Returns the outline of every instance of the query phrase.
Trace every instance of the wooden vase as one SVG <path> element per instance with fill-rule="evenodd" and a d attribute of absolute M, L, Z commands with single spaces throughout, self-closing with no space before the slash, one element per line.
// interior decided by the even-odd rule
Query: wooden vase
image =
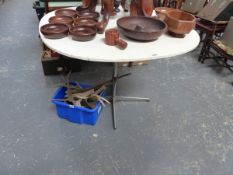
<path fill-rule="evenodd" d="M 98 2 L 98 0 L 83 0 L 83 4 L 82 5 L 77 7 L 76 9 L 78 12 L 85 11 L 95 11 L 96 6 Z"/>
<path fill-rule="evenodd" d="M 140 5 L 142 12 L 144 16 L 151 16 L 153 12 L 154 8 L 154 4 L 153 0 L 141 0 L 140 2 L 141 4 Z"/>
<path fill-rule="evenodd" d="M 130 15 L 133 16 L 151 16 L 153 12 L 154 7 L 154 3 L 153 0 L 132 0 L 130 6 Z"/>
<path fill-rule="evenodd" d="M 82 3 L 84 7 L 88 7 L 90 5 L 91 1 L 92 0 L 83 0 Z"/>
<path fill-rule="evenodd" d="M 116 13 L 114 9 L 114 0 L 101 0 L 101 8 L 102 6 L 101 12 L 103 13 L 107 13 L 111 16 L 117 15 L 116 14 Z"/>

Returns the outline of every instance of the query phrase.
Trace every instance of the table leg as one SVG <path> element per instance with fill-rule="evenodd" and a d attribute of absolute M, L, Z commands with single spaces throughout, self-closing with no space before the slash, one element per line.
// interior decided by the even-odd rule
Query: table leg
<path fill-rule="evenodd" d="M 118 96 L 117 97 L 116 92 L 118 77 L 118 67 L 117 63 L 114 63 L 113 72 L 113 81 L 112 98 L 112 116 L 113 124 L 113 128 L 116 129 L 116 124 L 115 113 L 116 115 L 115 110 L 116 112 L 115 107 L 116 101 L 135 101 L 144 102 L 148 102 L 151 100 L 148 98 L 134 97 L 122 96 Z"/>
<path fill-rule="evenodd" d="M 115 109 L 116 95 L 117 79 L 118 74 L 118 70 L 117 63 L 114 63 L 113 74 L 113 83 L 112 87 L 113 85 L 112 96 L 112 114 L 113 128 L 116 129 L 116 125 L 115 114 Z"/>

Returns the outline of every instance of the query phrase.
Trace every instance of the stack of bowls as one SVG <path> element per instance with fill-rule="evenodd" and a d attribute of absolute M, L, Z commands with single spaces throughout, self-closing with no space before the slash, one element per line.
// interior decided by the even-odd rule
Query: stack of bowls
<path fill-rule="evenodd" d="M 49 23 L 51 24 L 47 24 L 41 27 L 41 33 L 46 37 L 50 39 L 59 39 L 65 37 L 69 34 L 70 34 L 72 39 L 78 41 L 89 41 L 95 38 L 97 30 L 96 25 L 98 21 L 100 15 L 96 12 L 88 11 L 77 12 L 76 10 L 68 9 L 60 9 L 55 11 L 55 16 L 49 18 Z"/>

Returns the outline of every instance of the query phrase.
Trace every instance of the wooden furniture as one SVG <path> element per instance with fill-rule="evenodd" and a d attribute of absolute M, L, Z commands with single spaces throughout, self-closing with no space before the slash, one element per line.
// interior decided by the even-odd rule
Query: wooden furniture
<path fill-rule="evenodd" d="M 227 53 L 220 45 L 222 45 L 221 44 L 217 42 L 219 41 L 213 40 L 209 45 L 205 51 L 204 54 L 205 61 L 207 59 L 213 59 L 220 67 L 224 67 L 228 69 L 229 71 L 233 72 L 233 55 Z"/>
<path fill-rule="evenodd" d="M 115 102 L 118 101 L 148 101 L 148 98 L 141 98 L 133 97 L 117 96 L 116 91 L 118 72 L 118 68 L 117 63 L 122 62 L 130 62 L 148 60 L 152 60 L 166 58 L 173 58 L 178 55 L 184 54 L 191 51 L 197 47 L 199 43 L 200 39 L 198 33 L 194 30 L 193 30 L 183 38 L 174 38 L 166 34 L 161 36 L 158 40 L 151 42 L 136 42 L 127 38 L 123 39 L 128 42 L 128 47 L 124 50 L 120 50 L 116 47 L 111 47 L 105 44 L 104 43 L 105 34 L 98 34 L 94 40 L 87 42 L 82 42 L 74 41 L 67 37 L 57 40 L 46 39 L 40 32 L 40 36 L 44 44 L 48 46 L 51 49 L 61 54 L 75 59 L 79 59 L 88 61 L 99 62 L 107 62 L 113 63 L 113 91 L 112 95 L 113 101 L 112 100 L 113 126 L 116 130 L 115 111 Z M 122 17 L 126 15 L 122 10 L 115 16 L 111 17 L 107 26 L 107 29 L 116 28 L 116 23 L 117 19 Z M 54 12 L 50 12 L 41 19 L 39 26 L 41 26 L 47 23 L 49 18 L 54 15 Z M 96 11 L 100 11 L 100 7 L 98 7 Z"/>
<path fill-rule="evenodd" d="M 195 15 L 199 13 L 204 7 L 205 3 L 206 5 L 206 0 L 186 0 L 182 7 L 182 11 L 183 10 L 190 13 Z"/>
<path fill-rule="evenodd" d="M 204 19 L 211 21 L 229 21 L 229 20 L 233 14 L 233 1 L 231 0 L 212 0 L 201 10 L 200 11 L 197 15 L 199 17 L 203 19 Z"/>
<path fill-rule="evenodd" d="M 204 54 L 204 53 L 208 47 L 213 38 L 217 39 L 223 32 L 225 30 L 225 26 L 226 28 L 228 22 L 226 21 L 209 21 L 199 18 L 198 17 L 196 25 L 196 29 L 200 31 L 200 34 L 201 40 L 203 43 L 203 44 L 199 57 L 199 61 L 203 63 L 205 59 Z"/>
<path fill-rule="evenodd" d="M 164 0 L 163 3 L 163 5 L 161 6 L 175 8 L 180 9 L 182 5 L 183 2 L 184 4 L 185 0 Z"/>
<path fill-rule="evenodd" d="M 162 0 L 153 0 L 154 6 L 155 7 L 161 7 L 162 5 Z"/>
<path fill-rule="evenodd" d="M 130 16 L 151 16 L 153 12 L 154 8 L 154 4 L 153 0 L 131 0 L 130 9 Z"/>
<path fill-rule="evenodd" d="M 233 72 L 232 66 L 233 56 L 233 19 L 232 17 L 226 28 L 222 37 L 215 39 L 211 38 L 208 44 L 204 49 L 201 57 L 200 60 L 202 63 L 207 59 L 212 59 L 219 65 L 223 67 L 225 67 L 232 72 Z"/>

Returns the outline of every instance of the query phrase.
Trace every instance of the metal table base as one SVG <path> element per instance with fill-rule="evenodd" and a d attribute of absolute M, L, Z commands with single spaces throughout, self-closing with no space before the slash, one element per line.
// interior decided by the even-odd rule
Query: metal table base
<path fill-rule="evenodd" d="M 112 78 L 113 82 L 112 89 L 112 117 L 113 125 L 113 129 L 114 129 L 118 128 L 116 126 L 116 121 L 115 116 L 116 114 L 115 105 L 117 101 L 135 101 L 144 102 L 148 102 L 151 100 L 148 98 L 135 97 L 121 96 L 117 96 L 116 93 L 118 77 L 118 64 L 116 63 L 114 63 L 113 70 L 113 74 Z"/>

